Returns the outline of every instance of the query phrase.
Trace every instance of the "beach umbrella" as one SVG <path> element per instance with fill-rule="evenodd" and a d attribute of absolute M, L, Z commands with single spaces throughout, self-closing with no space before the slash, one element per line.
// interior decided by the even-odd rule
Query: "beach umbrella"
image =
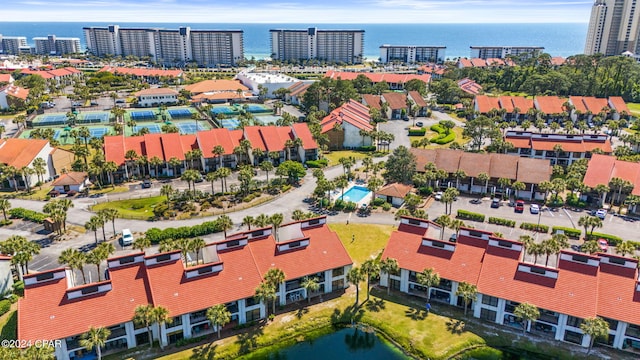
<path fill-rule="evenodd" d="M 66 126 L 64 129 L 64 131 L 68 131 L 67 132 L 71 131 L 72 128 L 70 126 Z"/>

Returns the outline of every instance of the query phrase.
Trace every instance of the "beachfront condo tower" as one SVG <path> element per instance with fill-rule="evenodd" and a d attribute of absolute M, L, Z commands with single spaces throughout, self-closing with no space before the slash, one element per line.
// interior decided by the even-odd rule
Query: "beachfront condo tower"
<path fill-rule="evenodd" d="M 362 63 L 364 50 L 364 30 L 342 30 L 336 29 L 324 30 L 320 30 L 316 28 L 309 28 L 304 30 L 288 29 L 270 29 L 271 37 L 272 60 L 287 61 L 316 60 L 330 62 L 339 62 L 351 64 L 355 64 Z"/>
<path fill-rule="evenodd" d="M 636 0 L 596 0 L 592 8 L 585 48 L 585 54 L 590 55 L 600 53 L 609 56 L 619 55 L 625 52 L 639 53 L 640 48 L 640 44 L 638 43 L 640 19 L 640 12 L 638 8 L 640 1 Z"/>

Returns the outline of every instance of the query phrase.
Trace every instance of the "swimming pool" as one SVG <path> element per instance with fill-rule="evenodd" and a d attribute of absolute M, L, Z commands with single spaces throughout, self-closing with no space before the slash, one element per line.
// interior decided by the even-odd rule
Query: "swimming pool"
<path fill-rule="evenodd" d="M 339 199 L 343 199 L 345 201 L 350 201 L 358 203 L 362 201 L 366 197 L 372 193 L 368 188 L 361 186 L 353 186 L 347 190 L 344 194 L 344 196 L 340 196 Z"/>

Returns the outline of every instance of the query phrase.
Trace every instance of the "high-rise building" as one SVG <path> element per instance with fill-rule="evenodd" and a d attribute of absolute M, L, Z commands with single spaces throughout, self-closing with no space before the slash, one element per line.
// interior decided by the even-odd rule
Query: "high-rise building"
<path fill-rule="evenodd" d="M 591 13 L 585 48 L 585 54 L 589 55 L 600 53 L 606 56 L 620 55 L 624 52 L 638 53 L 640 49 L 640 42 L 638 41 L 640 29 L 640 9 L 637 9 L 640 1 L 636 0 L 595 0 Z"/>
<path fill-rule="evenodd" d="M 98 56 L 111 55 L 150 57 L 152 61 L 165 65 L 173 65 L 182 66 L 189 62 L 195 62 L 200 66 L 233 65 L 244 59 L 243 36 L 243 30 L 192 30 L 188 27 L 181 27 L 177 29 L 142 28 L 119 28 L 116 24 L 106 28 L 94 27 L 84 28 L 88 51 Z"/>
<path fill-rule="evenodd" d="M 380 61 L 383 63 L 398 61 L 405 63 L 427 62 L 434 63 L 444 63 L 446 46 L 413 46 L 391 45 L 386 44 L 381 46 L 380 47 Z"/>
<path fill-rule="evenodd" d="M 26 52 L 29 52 L 29 47 L 27 44 L 26 37 L 16 36 L 4 36 L 0 33 L 0 54 L 6 54 L 15 55 Z"/>
<path fill-rule="evenodd" d="M 46 37 L 37 37 L 33 38 L 34 44 L 35 54 L 46 55 L 61 55 L 65 54 L 78 53 L 81 51 L 79 38 L 60 38 L 53 35 L 49 35 Z"/>
<path fill-rule="evenodd" d="M 530 58 L 538 55 L 544 51 L 544 47 L 530 46 L 471 46 L 471 58 L 478 58 L 485 59 L 497 58 L 504 59 L 510 56 L 514 57 L 523 56 L 527 58 Z"/>
<path fill-rule="evenodd" d="M 329 62 L 362 63 L 364 50 L 364 30 L 319 30 L 316 28 L 309 28 L 305 30 L 285 29 L 270 29 L 271 39 L 272 58 L 276 60 L 285 61 L 294 61 L 315 59 Z"/>

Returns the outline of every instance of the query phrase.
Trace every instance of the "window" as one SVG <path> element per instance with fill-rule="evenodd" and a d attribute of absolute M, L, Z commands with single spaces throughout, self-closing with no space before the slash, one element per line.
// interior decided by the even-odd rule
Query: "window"
<path fill-rule="evenodd" d="M 53 272 L 49 272 L 49 273 L 40 274 L 36 276 L 36 281 L 40 282 L 41 281 L 49 280 L 54 278 L 54 274 Z"/>
<path fill-rule="evenodd" d="M 614 257 L 609 257 L 609 262 L 614 264 L 621 265 L 625 265 L 626 261 L 625 259 Z"/>
<path fill-rule="evenodd" d="M 251 297 L 245 299 L 245 306 L 248 307 L 253 306 L 259 303 L 259 301 L 255 299 L 257 298 Z"/>
<path fill-rule="evenodd" d="M 567 326 L 571 326 L 577 328 L 580 326 L 583 320 L 581 318 L 570 316 L 568 316 L 567 321 Z"/>
<path fill-rule="evenodd" d="M 510 242 L 500 240 L 499 242 L 498 240 L 498 244 L 500 247 L 511 248 L 512 248 L 513 244 Z"/>
<path fill-rule="evenodd" d="M 312 220 L 311 220 L 307 223 L 310 225 L 316 225 L 320 223 L 320 219 L 314 219 Z"/>
<path fill-rule="evenodd" d="M 409 274 L 409 281 L 413 282 L 417 282 L 417 273 L 413 271 L 410 271 Z"/>
<path fill-rule="evenodd" d="M 98 286 L 91 286 L 89 287 L 83 288 L 81 291 L 82 295 L 85 295 L 94 293 L 98 292 L 99 288 Z"/>
<path fill-rule="evenodd" d="M 232 240 L 234 241 L 230 241 L 226 242 L 226 246 L 227 248 L 236 247 L 240 245 L 240 241 L 238 240 Z"/>
<path fill-rule="evenodd" d="M 544 275 L 546 274 L 546 270 L 541 268 L 535 267 L 531 267 L 530 270 L 531 273 L 537 274 Z"/>
<path fill-rule="evenodd" d="M 301 242 L 299 241 L 294 241 L 296 242 L 289 243 L 289 248 L 295 248 L 300 246 L 301 244 Z"/>
<path fill-rule="evenodd" d="M 450 280 L 446 279 L 441 279 L 439 284 L 435 286 L 437 287 L 435 288 L 439 288 L 441 289 L 450 291 L 452 288 L 452 283 Z"/>
<path fill-rule="evenodd" d="M 156 262 L 162 262 L 167 261 L 171 259 L 171 254 L 164 254 L 156 257 Z"/>
<path fill-rule="evenodd" d="M 629 324 L 626 329 L 625 334 L 627 336 L 635 337 L 636 338 L 640 338 L 640 326 L 638 325 Z"/>
<path fill-rule="evenodd" d="M 440 242 L 432 241 L 431 243 L 433 247 L 441 248 L 445 248 L 445 244 Z"/>
<path fill-rule="evenodd" d="M 495 322 L 497 316 L 497 312 L 495 311 L 483 308 L 481 308 L 480 314 L 480 318 L 488 321 Z"/>
<path fill-rule="evenodd" d="M 259 320 L 261 318 L 260 313 L 260 309 L 256 309 L 248 311 L 245 314 L 246 318 L 246 322 L 251 322 Z"/>
<path fill-rule="evenodd" d="M 505 305 L 505 312 L 512 313 L 514 313 L 515 309 L 520 303 L 511 301 L 507 301 Z"/>
<path fill-rule="evenodd" d="M 212 272 L 213 268 L 212 266 L 208 266 L 210 267 L 206 267 L 198 269 L 197 273 L 200 275 Z"/>
<path fill-rule="evenodd" d="M 334 291 L 337 290 L 343 289 L 345 286 L 345 280 L 343 279 L 340 279 L 332 281 L 332 288 Z"/>
<path fill-rule="evenodd" d="M 251 237 L 258 237 L 264 235 L 264 231 L 262 230 L 258 231 L 255 231 L 251 233 Z"/>
<path fill-rule="evenodd" d="M 340 267 L 332 270 L 332 277 L 336 277 L 344 275 L 344 267 Z"/>
<path fill-rule="evenodd" d="M 565 330 L 564 342 L 565 341 L 570 342 L 576 344 L 581 344 L 582 342 L 583 334 L 576 332 L 568 330 Z"/>
<path fill-rule="evenodd" d="M 475 237 L 481 238 L 483 235 L 483 233 L 481 232 L 470 230 L 469 233 L 470 236 Z"/>
<path fill-rule="evenodd" d="M 585 256 L 575 254 L 572 256 L 572 260 L 577 262 L 588 263 L 589 258 L 588 258 Z"/>
<path fill-rule="evenodd" d="M 482 304 L 489 305 L 495 307 L 498 305 L 498 298 L 496 297 L 485 295 L 483 293 L 482 298 Z"/>
<path fill-rule="evenodd" d="M 134 256 L 130 256 L 128 257 L 122 258 L 119 260 L 119 264 L 122 265 L 132 263 L 135 261 L 135 257 Z"/>
<path fill-rule="evenodd" d="M 168 325 L 167 323 L 167 327 L 172 327 L 181 326 L 182 324 L 182 317 L 181 315 L 179 316 L 173 317 L 171 322 Z"/>
<path fill-rule="evenodd" d="M 238 312 L 238 303 L 239 302 L 236 301 L 225 304 L 225 305 L 228 311 L 233 314 L 234 313 Z"/>
<path fill-rule="evenodd" d="M 408 219 L 408 223 L 411 225 L 420 225 L 421 223 L 421 221 L 413 219 Z"/>

